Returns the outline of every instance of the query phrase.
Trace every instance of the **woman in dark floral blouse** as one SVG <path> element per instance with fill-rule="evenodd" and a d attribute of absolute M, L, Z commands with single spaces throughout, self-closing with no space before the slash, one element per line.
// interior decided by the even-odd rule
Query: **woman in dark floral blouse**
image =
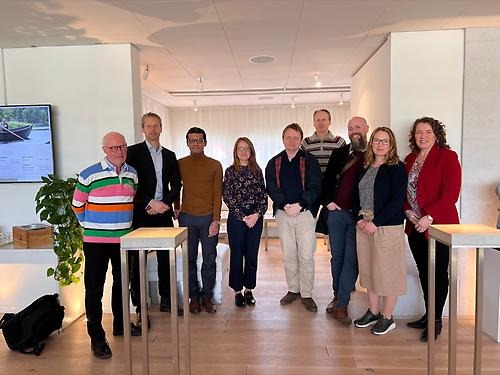
<path fill-rule="evenodd" d="M 236 140 L 233 151 L 234 162 L 225 172 L 223 187 L 223 199 L 229 210 L 227 225 L 228 240 L 231 249 L 230 262 L 229 285 L 235 292 L 235 304 L 239 307 L 256 304 L 252 292 L 256 285 L 257 263 L 260 240 L 263 227 L 263 216 L 267 209 L 267 196 L 265 189 L 263 174 L 256 161 L 254 145 L 247 137 L 241 137 Z M 241 293 L 245 286 L 245 293 Z"/>

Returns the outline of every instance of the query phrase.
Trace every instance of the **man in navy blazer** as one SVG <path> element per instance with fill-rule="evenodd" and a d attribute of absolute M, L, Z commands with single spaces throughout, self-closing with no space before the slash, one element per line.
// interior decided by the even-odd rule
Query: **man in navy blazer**
<path fill-rule="evenodd" d="M 136 169 L 139 179 L 137 192 L 134 201 L 133 228 L 145 227 L 173 227 L 173 202 L 178 198 L 182 185 L 177 161 L 175 153 L 161 146 L 159 139 L 162 129 L 161 119 L 157 114 L 150 112 L 143 115 L 141 122 L 141 126 L 146 140 L 128 147 L 127 163 Z M 157 254 L 160 302 L 160 311 L 170 312 L 170 272 L 168 252 L 158 250 Z M 140 309 L 138 255 L 134 252 L 130 252 L 134 255 L 131 260 L 131 293 L 132 301 L 138 313 Z M 140 324 L 140 314 L 138 320 Z"/>

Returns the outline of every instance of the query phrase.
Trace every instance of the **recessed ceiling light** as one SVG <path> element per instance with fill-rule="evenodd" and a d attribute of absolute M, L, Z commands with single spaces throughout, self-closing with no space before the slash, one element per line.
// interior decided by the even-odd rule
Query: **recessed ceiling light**
<path fill-rule="evenodd" d="M 258 55 L 260 56 L 255 56 L 250 58 L 249 61 L 256 64 L 263 64 L 275 62 L 277 59 L 276 57 L 268 55 Z"/>

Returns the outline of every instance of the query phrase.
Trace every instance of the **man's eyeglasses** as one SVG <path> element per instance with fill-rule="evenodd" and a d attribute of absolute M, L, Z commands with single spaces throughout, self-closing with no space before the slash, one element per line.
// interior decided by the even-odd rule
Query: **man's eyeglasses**
<path fill-rule="evenodd" d="M 389 145 L 390 141 L 389 139 L 382 139 L 374 138 L 372 142 L 372 143 L 378 145 L 376 144 Z"/>
<path fill-rule="evenodd" d="M 242 152 L 250 152 L 250 147 L 246 147 L 240 146 L 241 147 L 237 147 L 237 151 Z"/>
<path fill-rule="evenodd" d="M 202 144 L 206 141 L 202 138 L 197 139 L 195 138 L 190 138 L 189 140 L 188 138 L 188 143 L 193 144 Z"/>
<path fill-rule="evenodd" d="M 118 150 L 122 151 L 126 151 L 128 147 L 126 144 L 122 144 L 124 145 L 112 146 L 104 146 L 109 149 L 113 152 L 117 152 Z"/>

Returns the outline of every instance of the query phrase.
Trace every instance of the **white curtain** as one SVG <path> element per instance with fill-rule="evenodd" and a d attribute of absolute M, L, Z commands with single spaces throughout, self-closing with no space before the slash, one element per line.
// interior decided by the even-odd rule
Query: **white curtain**
<path fill-rule="evenodd" d="M 350 105 L 346 104 L 342 106 L 322 104 L 308 104 L 306 105 L 296 105 L 295 109 L 283 105 L 269 106 L 200 107 L 196 113 L 192 108 L 169 108 L 167 117 L 170 121 L 171 146 L 178 158 L 188 155 L 189 151 L 186 144 L 185 135 L 189 128 L 195 126 L 203 128 L 207 134 L 207 146 L 205 150 L 205 154 L 220 161 L 224 169 L 233 163 L 232 152 L 235 140 L 241 136 L 247 136 L 255 145 L 257 161 L 263 170 L 269 159 L 284 148 L 281 139 L 282 129 L 294 121 L 302 127 L 305 136 L 311 135 L 314 131 L 312 115 L 316 109 L 325 108 L 331 112 L 332 118 L 331 132 L 342 136 L 347 140 L 347 122 L 350 116 Z M 161 144 L 168 145 L 167 141 Z"/>

